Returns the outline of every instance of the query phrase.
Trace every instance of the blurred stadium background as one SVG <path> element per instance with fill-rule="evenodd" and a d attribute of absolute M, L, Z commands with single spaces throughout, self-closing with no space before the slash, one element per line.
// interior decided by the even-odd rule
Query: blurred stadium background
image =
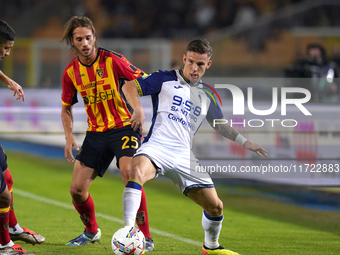
<path fill-rule="evenodd" d="M 307 105 L 313 116 L 305 116 L 295 107 L 290 108 L 289 115 L 282 117 L 278 109 L 270 119 L 295 119 L 299 123 L 294 127 L 286 128 L 279 124 L 272 128 L 267 122 L 263 127 L 255 128 L 239 125 L 234 127 L 252 140 L 264 146 L 269 152 L 269 160 L 261 160 L 246 152 L 244 148 L 224 140 L 205 123 L 195 140 L 194 151 L 204 163 L 225 165 L 298 164 L 340 164 L 340 112 L 339 107 L 340 82 L 335 76 L 330 83 L 323 77 L 313 77 L 312 70 L 303 70 L 303 75 L 288 78 L 286 70 L 296 59 L 303 58 L 310 43 L 318 43 L 326 49 L 328 58 L 336 63 L 340 60 L 340 2 L 336 0 L 176 0 L 169 1 L 91 0 L 0 0 L 0 17 L 13 27 L 18 37 L 10 56 L 0 63 L 0 69 L 25 88 L 26 102 L 16 101 L 9 90 L 1 87 L 0 98 L 0 143 L 8 150 L 18 150 L 40 154 L 46 157 L 63 157 L 64 136 L 60 117 L 61 101 L 61 79 L 63 70 L 75 55 L 61 41 L 64 23 L 73 15 L 85 14 L 93 20 L 96 28 L 99 46 L 122 53 L 136 66 L 149 73 L 161 69 L 169 69 L 176 65 L 182 66 L 182 55 L 187 44 L 191 39 L 204 37 L 210 41 L 214 50 L 212 67 L 207 72 L 204 81 L 209 84 L 235 84 L 247 95 L 247 88 L 252 87 L 255 108 L 268 109 L 272 103 L 272 87 L 300 86 L 312 91 L 312 100 Z M 252 185 L 291 185 L 295 188 L 318 188 L 318 194 L 334 198 L 331 203 L 340 207 L 337 194 L 340 183 L 340 172 L 330 172 L 312 173 L 308 171 L 300 174 L 263 176 L 247 174 L 231 176 L 229 184 L 237 180 Z M 268 118 L 251 115 L 246 106 L 246 116 L 236 117 L 232 115 L 231 93 L 219 90 L 226 119 L 240 122 L 244 120 Z M 81 102 L 75 106 L 75 132 L 80 145 L 87 125 L 83 106 Z M 311 84 L 324 84 L 333 83 L 335 87 L 331 94 L 323 87 L 313 92 Z M 149 98 L 142 98 L 148 117 L 146 125 L 150 124 L 151 108 Z"/>

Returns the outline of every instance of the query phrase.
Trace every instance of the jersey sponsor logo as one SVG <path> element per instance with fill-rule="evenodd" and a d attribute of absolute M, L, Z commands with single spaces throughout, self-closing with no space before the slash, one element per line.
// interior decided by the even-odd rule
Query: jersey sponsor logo
<path fill-rule="evenodd" d="M 96 87 L 97 85 L 101 85 L 104 84 L 105 81 L 103 80 L 99 80 L 101 81 L 90 82 L 90 83 L 85 85 L 83 84 L 79 85 L 81 86 L 81 90 L 84 90 Z"/>
<path fill-rule="evenodd" d="M 104 69 L 102 68 L 98 69 L 96 71 L 99 77 L 102 78 L 102 77 L 104 73 Z"/>
<path fill-rule="evenodd" d="M 178 117 L 171 113 L 167 115 L 169 116 L 168 117 L 169 119 L 179 123 L 183 125 L 184 126 L 191 128 L 193 131 L 195 127 L 194 126 L 194 125 L 186 121 L 185 119 L 181 118 Z"/>
<path fill-rule="evenodd" d="M 183 87 L 179 85 L 180 86 L 175 87 L 177 86 L 174 86 L 175 89 L 178 89 L 183 88 Z"/>
<path fill-rule="evenodd" d="M 81 88 L 81 90 L 86 90 L 87 89 L 96 87 L 97 83 L 98 82 L 91 82 L 91 83 L 84 85 L 82 83 Z"/>
<path fill-rule="evenodd" d="M 86 75 L 84 74 L 79 74 L 81 75 L 77 75 L 76 78 L 80 78 Z"/>
<path fill-rule="evenodd" d="M 102 101 L 109 100 L 115 97 L 115 91 L 113 90 L 106 90 L 103 92 L 98 92 L 93 95 L 85 96 L 83 98 L 85 106 L 86 105 L 98 103 Z"/>

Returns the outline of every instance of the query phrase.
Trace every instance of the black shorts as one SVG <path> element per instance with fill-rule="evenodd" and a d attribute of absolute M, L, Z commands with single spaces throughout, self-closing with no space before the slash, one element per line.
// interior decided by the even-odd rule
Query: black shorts
<path fill-rule="evenodd" d="M 8 169 L 7 161 L 7 157 L 1 145 L 0 146 L 0 171 L 1 169 L 0 178 L 0 194 L 5 190 L 6 186 L 6 185 L 3 174 L 2 172 Z"/>
<path fill-rule="evenodd" d="M 84 164 L 88 167 L 95 169 L 100 177 L 102 177 L 106 171 L 115 156 L 117 162 L 117 166 L 119 169 L 119 159 L 124 156 L 132 157 L 141 143 L 141 138 L 138 132 L 133 131 L 130 125 L 122 128 L 116 129 L 112 129 L 108 131 L 104 132 L 94 132 L 88 131 L 85 138 L 82 146 L 76 158 L 78 160 Z"/>

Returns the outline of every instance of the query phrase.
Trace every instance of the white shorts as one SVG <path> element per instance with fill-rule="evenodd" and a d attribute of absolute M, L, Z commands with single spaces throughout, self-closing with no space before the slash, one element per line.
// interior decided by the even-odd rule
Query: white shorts
<path fill-rule="evenodd" d="M 142 155 L 148 157 L 151 161 L 156 167 L 158 172 L 155 178 L 157 177 L 158 173 L 160 173 L 165 176 L 172 180 L 179 190 L 185 195 L 187 195 L 188 191 L 193 188 L 213 188 L 214 185 L 208 173 L 199 171 L 201 168 L 199 162 L 194 155 L 190 149 L 166 148 L 158 143 L 148 141 L 141 146 L 137 151 L 134 157 Z"/>

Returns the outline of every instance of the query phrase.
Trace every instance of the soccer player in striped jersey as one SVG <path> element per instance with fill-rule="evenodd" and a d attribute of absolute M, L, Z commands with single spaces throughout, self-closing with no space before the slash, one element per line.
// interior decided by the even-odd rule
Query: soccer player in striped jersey
<path fill-rule="evenodd" d="M 44 237 L 26 228 L 21 228 L 17 221 L 14 211 L 12 189 L 13 191 L 13 179 L 7 164 L 7 157 L 0 144 L 0 170 L 3 172 L 0 175 L 0 254 L 15 254 L 19 255 L 23 254 L 27 255 L 32 254 L 23 249 L 19 244 L 14 244 L 13 241 L 19 240 L 28 243 L 36 244 L 37 243 L 41 243 L 45 241 Z M 4 21 L 0 19 L 0 61 L 10 54 L 10 52 L 14 44 L 16 36 L 14 30 Z M 18 100 L 19 99 L 25 100 L 24 92 L 21 86 L 13 80 L 8 77 L 0 70 L 0 80 L 10 89 L 14 92 L 13 95 Z"/>
<path fill-rule="evenodd" d="M 73 177 L 70 191 L 75 209 L 77 210 L 85 226 L 84 233 L 66 244 L 73 246 L 85 245 L 90 242 L 100 241 L 101 233 L 96 220 L 93 200 L 88 190 L 94 179 L 98 176 L 103 176 L 115 156 L 117 160 L 117 166 L 120 170 L 124 184 L 128 181 L 131 159 L 140 145 L 142 130 L 132 130 L 131 125 L 132 108 L 126 102 L 120 88 L 122 80 L 132 80 L 139 77 L 146 76 L 144 72 L 131 64 L 123 55 L 103 48 L 97 47 L 96 42 L 96 33 L 92 22 L 89 18 L 81 16 L 74 16 L 66 23 L 63 40 L 79 55 L 65 68 L 62 80 L 62 110 L 61 115 L 66 138 L 65 157 L 70 163 L 74 163 Z M 75 159 L 72 153 L 73 146 L 78 150 L 78 146 L 72 134 L 73 119 L 72 108 L 73 104 L 77 102 L 77 92 L 82 97 L 88 117 L 88 128 L 82 147 Z M 150 235 L 146 202 L 144 190 L 142 190 L 141 198 L 142 202 L 136 218 L 136 222 L 146 238 L 146 247 L 149 252 L 155 248 Z"/>
<path fill-rule="evenodd" d="M 183 57 L 184 68 L 179 70 L 165 71 L 158 71 L 146 77 L 142 77 L 125 84 L 122 89 L 134 111 L 132 118 L 133 128 L 137 128 L 139 123 L 143 123 L 145 116 L 137 95 L 151 95 L 154 108 L 151 128 L 143 143 L 136 153 L 131 162 L 130 178 L 123 192 L 124 216 L 124 226 L 132 226 L 139 205 L 142 185 L 149 180 L 154 179 L 160 173 L 171 179 L 181 192 L 203 208 L 202 221 L 205 236 L 202 250 L 203 254 L 230 255 L 237 255 L 238 253 L 225 249 L 218 243 L 223 217 L 223 203 L 218 197 L 213 183 L 208 173 L 196 169 L 201 169 L 199 162 L 191 151 L 192 139 L 205 118 L 219 134 L 242 145 L 247 149 L 256 153 L 261 156 L 267 156 L 267 151 L 260 146 L 246 139 L 228 124 L 213 125 L 214 120 L 224 119 L 221 109 L 212 97 L 212 90 L 201 82 L 201 78 L 212 63 L 210 59 L 212 52 L 209 42 L 205 40 L 194 40 L 188 44 L 186 52 Z M 204 107 L 207 111 L 203 111 Z"/>

